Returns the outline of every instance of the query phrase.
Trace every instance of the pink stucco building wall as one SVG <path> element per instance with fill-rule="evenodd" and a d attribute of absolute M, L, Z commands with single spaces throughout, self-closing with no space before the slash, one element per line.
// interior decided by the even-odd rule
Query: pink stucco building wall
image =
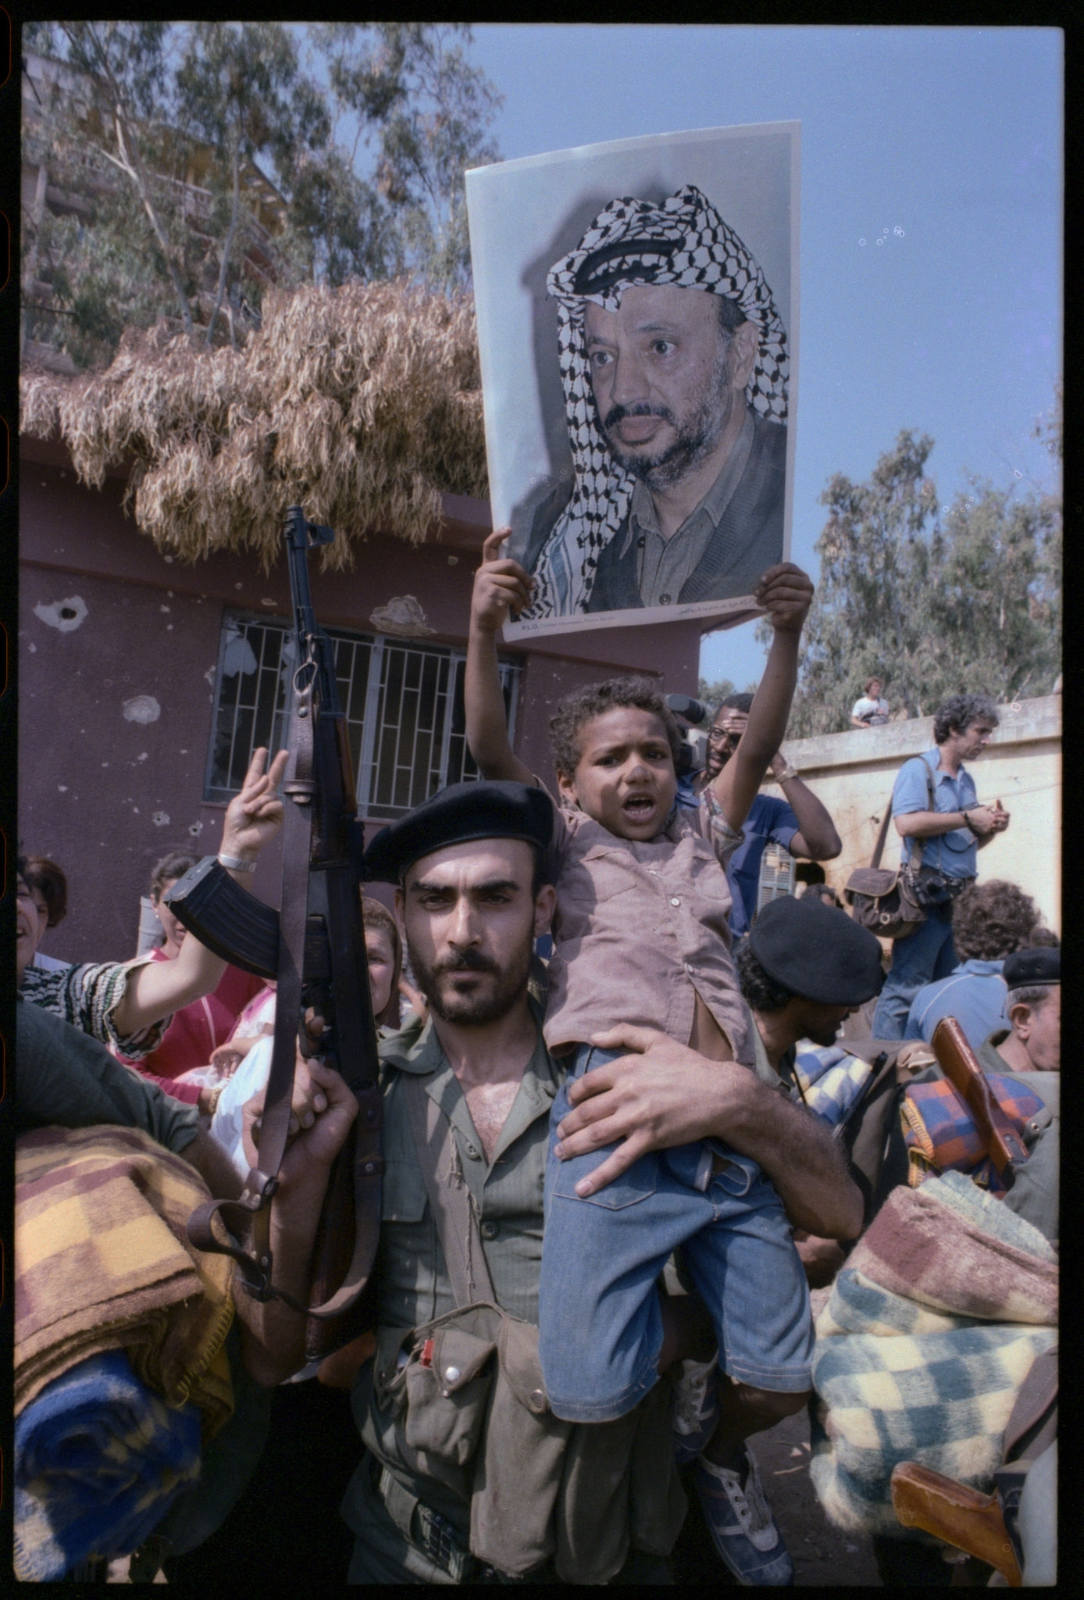
<path fill-rule="evenodd" d="M 217 849 L 223 806 L 203 801 L 220 633 L 228 608 L 288 617 L 289 591 L 284 562 L 265 574 L 253 558 L 221 554 L 193 564 L 163 556 L 121 511 L 123 480 L 108 478 L 101 492 L 81 487 L 62 448 L 24 440 L 20 464 L 19 746 L 18 829 L 24 850 L 53 857 L 69 876 L 70 908 L 66 922 L 46 936 L 45 950 L 66 960 L 119 959 L 134 954 L 139 901 L 154 863 L 172 847 L 190 847 L 197 857 Z M 353 572 L 312 576 L 317 617 L 325 625 L 372 633 L 370 614 L 394 596 L 412 594 L 420 601 L 437 643 L 465 646 L 471 584 L 488 524 L 488 507 L 462 500 L 448 502 L 448 520 L 435 540 L 418 548 L 376 535 L 360 549 Z M 532 640 L 528 650 L 505 649 L 521 661 L 515 735 L 516 752 L 535 772 L 550 772 L 546 723 L 556 699 L 579 685 L 625 670 L 659 673 L 666 692 L 696 692 L 700 633 L 696 621 L 641 629 L 613 629 Z M 257 875 L 254 892 L 275 903 L 279 861 L 270 850 Z"/>

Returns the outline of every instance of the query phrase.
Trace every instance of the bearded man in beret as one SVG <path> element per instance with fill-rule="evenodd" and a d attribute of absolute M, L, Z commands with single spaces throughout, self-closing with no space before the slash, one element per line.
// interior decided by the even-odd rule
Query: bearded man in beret
<path fill-rule="evenodd" d="M 544 1390 L 527 1382 L 511 1410 L 476 1397 L 477 1384 L 530 1370 L 514 1363 L 502 1327 L 497 1354 L 459 1323 L 457 1306 L 488 1299 L 513 1319 L 516 1339 L 537 1322 L 549 1110 L 565 1073 L 541 1041 L 541 1010 L 529 990 L 535 940 L 547 927 L 555 902 L 546 862 L 553 822 L 551 801 L 539 789 L 507 781 L 455 784 L 376 836 L 365 859 L 371 877 L 396 885 L 396 904 L 413 971 L 432 1014 L 383 1044 L 386 1170 L 381 1244 L 376 1269 L 377 1354 L 356 1379 L 352 1405 L 367 1449 L 341 1511 L 356 1537 L 349 1582 L 454 1584 L 514 1577 L 556 1582 L 666 1581 L 665 1558 L 680 1527 L 685 1502 L 675 1484 L 668 1388 L 659 1384 L 630 1417 L 606 1424 L 567 1424 L 549 1415 Z M 563 1159 L 623 1141 L 584 1184 L 594 1194 L 649 1151 L 721 1136 L 765 1168 L 794 1223 L 825 1235 L 852 1237 L 861 1223 L 861 1197 L 826 1126 L 744 1065 L 710 1062 L 652 1029 L 616 1029 L 610 1045 L 631 1052 L 578 1080 L 556 1149 Z M 453 1204 L 425 1170 L 429 1161 L 474 1217 L 456 1228 Z M 695 1318 L 674 1335 L 676 1360 L 697 1336 Z M 597 1450 L 592 1471 L 565 1471 L 580 1449 Z M 553 1505 L 549 1523 L 537 1528 L 539 1499 Z M 489 1519 L 495 1494 L 502 1514 Z"/>

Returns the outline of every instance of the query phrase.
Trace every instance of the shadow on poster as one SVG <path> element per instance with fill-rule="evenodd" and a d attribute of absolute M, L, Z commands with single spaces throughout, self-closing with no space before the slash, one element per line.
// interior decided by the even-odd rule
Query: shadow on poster
<path fill-rule="evenodd" d="M 798 322 L 798 123 L 780 123 L 655 136 L 573 149 L 468 171 L 467 192 L 493 518 L 513 531 L 505 550 L 533 573 L 533 603 L 505 628 L 505 638 L 701 617 L 729 627 L 758 613 L 751 593 L 765 568 L 789 557 L 793 483 L 795 381 Z"/>

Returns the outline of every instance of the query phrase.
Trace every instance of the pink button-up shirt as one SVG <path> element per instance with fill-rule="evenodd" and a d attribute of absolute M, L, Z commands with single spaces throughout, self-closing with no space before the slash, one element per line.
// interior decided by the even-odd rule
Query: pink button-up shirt
<path fill-rule="evenodd" d="M 555 830 L 557 909 L 544 1036 L 550 1050 L 588 1042 L 593 1034 L 621 1023 L 654 1027 L 683 1044 L 692 1036 L 697 992 L 729 1041 L 736 1060 L 753 1065 L 752 1018 L 742 998 L 730 948 L 728 917 L 732 900 L 722 863 L 743 838 L 702 802 L 699 812 L 679 809 L 663 833 L 647 843 L 620 838 L 580 811 L 559 810 Z"/>

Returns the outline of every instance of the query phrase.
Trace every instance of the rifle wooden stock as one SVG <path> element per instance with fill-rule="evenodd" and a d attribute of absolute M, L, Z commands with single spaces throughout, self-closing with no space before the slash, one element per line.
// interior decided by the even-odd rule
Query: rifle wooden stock
<path fill-rule="evenodd" d="M 1017 1170 L 1027 1159 L 1028 1152 L 1006 1114 L 992 1093 L 985 1075 L 958 1020 L 946 1016 L 938 1024 L 932 1037 L 932 1049 L 945 1076 L 965 1101 L 989 1156 L 1006 1187 L 1011 1187 Z"/>
<path fill-rule="evenodd" d="M 997 1494 L 984 1495 L 916 1462 L 903 1462 L 894 1468 L 891 1478 L 891 1491 L 894 1510 L 901 1525 L 921 1529 L 993 1567 L 1002 1573 L 1010 1586 L 1022 1586 L 1022 1577 L 1013 1546 L 1006 1529 Z"/>

